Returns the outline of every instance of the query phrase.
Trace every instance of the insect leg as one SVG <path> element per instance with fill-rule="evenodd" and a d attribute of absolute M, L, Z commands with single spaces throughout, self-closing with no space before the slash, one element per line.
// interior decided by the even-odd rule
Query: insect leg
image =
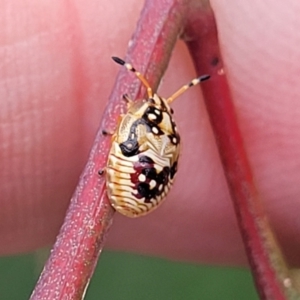
<path fill-rule="evenodd" d="M 106 167 L 105 167 L 102 169 L 98 170 L 98 174 L 99 176 L 103 176 L 104 175 L 106 171 Z"/>
<path fill-rule="evenodd" d="M 102 131 L 102 135 L 106 136 L 110 135 L 110 136 L 114 134 L 114 132 L 107 130 L 103 129 Z"/>

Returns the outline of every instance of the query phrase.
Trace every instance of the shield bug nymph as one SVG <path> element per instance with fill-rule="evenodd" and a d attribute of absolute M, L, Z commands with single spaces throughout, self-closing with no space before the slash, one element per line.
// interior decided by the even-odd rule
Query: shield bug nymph
<path fill-rule="evenodd" d="M 124 97 L 128 104 L 128 110 L 122 118 L 115 132 L 112 136 L 112 143 L 105 171 L 107 192 L 109 200 L 114 208 L 120 213 L 129 217 L 136 217 L 144 215 L 150 212 L 159 206 L 165 198 L 169 191 L 173 183 L 178 166 L 178 161 L 180 150 L 180 137 L 173 116 L 173 109 L 169 106 L 177 97 L 191 87 L 211 77 L 206 75 L 193 79 L 190 83 L 185 85 L 167 99 L 161 97 L 153 91 L 148 82 L 140 72 L 139 72 L 130 64 L 117 57 L 113 57 L 113 60 L 135 74 L 147 89 L 147 98 L 133 101 L 125 94 Z"/>

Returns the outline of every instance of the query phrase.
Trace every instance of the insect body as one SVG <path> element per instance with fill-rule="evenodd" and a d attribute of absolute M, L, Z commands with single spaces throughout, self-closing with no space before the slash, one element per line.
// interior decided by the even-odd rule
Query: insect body
<path fill-rule="evenodd" d="M 156 208 L 162 203 L 171 188 L 177 169 L 180 150 L 180 136 L 173 118 L 173 111 L 169 104 L 187 89 L 210 77 L 207 75 L 195 79 L 180 89 L 168 99 L 163 98 L 154 93 L 145 78 L 129 64 L 118 58 L 113 57 L 113 60 L 124 66 L 138 77 L 147 89 L 148 99 L 143 99 L 133 102 L 125 94 L 124 97 L 128 102 L 128 111 L 122 118 L 115 133 L 112 137 L 112 145 L 109 154 L 106 169 L 106 184 L 108 197 L 113 207 L 122 214 L 131 217 L 136 217 L 144 215 Z"/>

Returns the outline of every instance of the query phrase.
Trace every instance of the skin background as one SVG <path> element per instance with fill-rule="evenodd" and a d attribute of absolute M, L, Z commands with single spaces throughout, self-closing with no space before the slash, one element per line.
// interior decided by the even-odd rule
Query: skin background
<path fill-rule="evenodd" d="M 0 181 L 0 254 L 27 252 L 53 243 L 63 219 L 65 211 L 89 152 L 101 116 L 119 68 L 110 58 L 113 54 L 123 58 L 142 6 L 142 1 L 132 0 L 121 3 L 117 0 L 105 1 L 64 1 L 54 0 L 36 1 L 0 0 L 0 79 Z M 288 259 L 294 265 L 300 265 L 299 250 L 300 141 L 300 86 L 298 79 L 300 68 L 300 38 L 298 13 L 300 4 L 297 0 L 280 1 L 229 1 L 213 0 L 212 5 L 216 15 L 224 61 L 245 145 L 259 190 L 272 224 Z M 175 185 L 166 202 L 154 214 L 132 221 L 116 214 L 106 247 L 183 260 L 211 263 L 242 264 L 246 261 L 230 198 L 200 90 L 196 86 L 175 102 L 173 106 L 183 142 L 182 156 Z M 159 91 L 162 96 L 168 96 L 196 75 L 184 44 L 178 42 Z"/>

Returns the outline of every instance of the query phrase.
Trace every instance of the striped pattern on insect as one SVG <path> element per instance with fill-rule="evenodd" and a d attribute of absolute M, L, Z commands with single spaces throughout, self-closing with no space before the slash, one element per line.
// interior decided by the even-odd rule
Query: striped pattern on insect
<path fill-rule="evenodd" d="M 166 99 L 161 97 L 153 92 L 149 84 L 142 74 L 135 70 L 131 64 L 125 62 L 119 58 L 113 57 L 114 61 L 124 66 L 135 74 L 147 89 L 147 98 L 138 100 L 133 102 L 127 95 L 122 96 L 127 102 L 127 112 L 121 119 L 115 132 L 112 136 L 112 143 L 105 171 L 106 175 L 106 185 L 108 197 L 113 207 L 120 213 L 129 217 L 136 217 L 144 215 L 152 211 L 162 203 L 172 186 L 177 169 L 180 150 L 180 137 L 173 116 L 173 111 L 169 104 L 189 88 L 209 78 L 211 76 L 205 75 L 195 79 L 180 89 L 170 97 Z"/>

